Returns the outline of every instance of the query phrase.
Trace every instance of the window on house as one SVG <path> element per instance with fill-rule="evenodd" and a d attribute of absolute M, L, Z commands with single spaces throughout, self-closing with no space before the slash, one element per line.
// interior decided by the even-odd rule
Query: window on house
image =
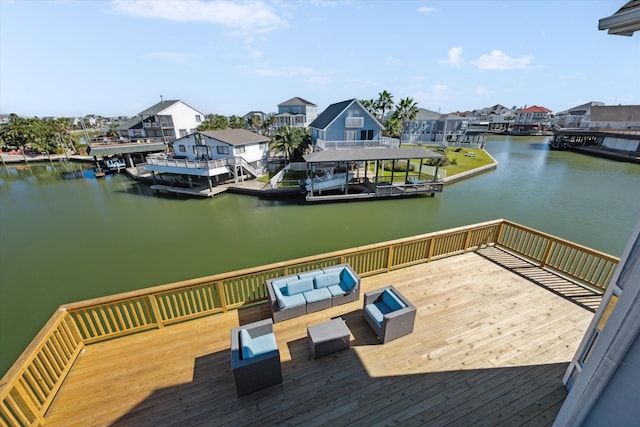
<path fill-rule="evenodd" d="M 267 148 L 267 144 L 265 143 L 260 143 L 259 145 L 259 149 L 261 150 L 265 150 Z"/>
<path fill-rule="evenodd" d="M 200 123 L 201 121 L 201 115 L 195 115 L 195 119 L 197 123 Z"/>
<path fill-rule="evenodd" d="M 220 154 L 229 154 L 229 147 L 225 146 L 217 146 L 217 153 Z"/>
<path fill-rule="evenodd" d="M 185 129 L 180 129 L 179 131 L 180 137 L 183 137 L 187 135 L 187 130 Z"/>
<path fill-rule="evenodd" d="M 206 145 L 206 143 L 205 136 L 201 134 L 197 133 L 195 135 L 195 144 L 198 145 Z"/>
<path fill-rule="evenodd" d="M 374 136 L 374 131 L 372 130 L 368 130 L 367 133 L 367 139 L 369 140 L 373 140 Z"/>
<path fill-rule="evenodd" d="M 360 140 L 366 140 L 367 138 L 367 131 L 365 130 L 361 130 L 360 133 Z"/>
<path fill-rule="evenodd" d="M 240 154 L 245 153 L 245 148 L 244 146 L 240 146 L 235 148 L 236 153 Z"/>
<path fill-rule="evenodd" d="M 181 144 L 178 147 L 178 151 L 181 152 L 186 152 L 186 148 L 185 145 Z"/>

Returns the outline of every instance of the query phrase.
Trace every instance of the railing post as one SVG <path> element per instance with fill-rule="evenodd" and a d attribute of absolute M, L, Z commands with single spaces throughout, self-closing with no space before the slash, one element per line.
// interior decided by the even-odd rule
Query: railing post
<path fill-rule="evenodd" d="M 225 295 L 223 283 L 222 281 L 218 281 L 217 283 L 216 281 L 216 287 L 222 306 L 223 312 L 227 312 L 228 310 L 226 299 L 226 295 Z"/>
<path fill-rule="evenodd" d="M 435 237 L 433 237 L 429 239 L 429 248 L 427 256 L 427 262 L 430 262 L 432 257 L 435 244 Z"/>
<path fill-rule="evenodd" d="M 392 269 L 391 268 L 393 257 L 393 246 L 390 245 L 388 248 L 388 252 L 387 261 L 386 271 L 388 272 Z"/>
<path fill-rule="evenodd" d="M 493 243 L 496 244 L 500 244 L 503 232 L 504 226 L 504 221 L 503 219 L 500 223 L 498 230 L 497 236 L 496 237 L 496 241 Z"/>
<path fill-rule="evenodd" d="M 467 230 L 463 251 L 466 253 L 469 247 L 470 242 L 471 238 L 472 230 Z"/>
<path fill-rule="evenodd" d="M 551 252 L 551 250 L 555 242 L 551 241 L 552 240 L 547 239 L 547 243 L 541 262 L 541 267 L 544 267 L 547 263 L 548 258 Z"/>
<path fill-rule="evenodd" d="M 153 313 L 157 324 L 160 329 L 164 328 L 163 320 L 162 317 L 156 298 L 154 294 L 150 294 L 149 296 L 149 300 L 151 307 Z"/>

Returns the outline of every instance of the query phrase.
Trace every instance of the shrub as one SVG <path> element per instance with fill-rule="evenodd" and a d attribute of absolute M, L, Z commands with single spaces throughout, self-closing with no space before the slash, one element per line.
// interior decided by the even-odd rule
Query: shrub
<path fill-rule="evenodd" d="M 396 162 L 394 166 L 392 161 L 385 161 L 383 166 L 384 170 L 389 171 L 391 171 L 393 166 L 393 171 L 396 172 L 405 172 L 407 169 L 407 163 L 405 162 Z M 414 169 L 414 165 L 410 163 L 409 164 L 409 171 L 413 171 Z"/>

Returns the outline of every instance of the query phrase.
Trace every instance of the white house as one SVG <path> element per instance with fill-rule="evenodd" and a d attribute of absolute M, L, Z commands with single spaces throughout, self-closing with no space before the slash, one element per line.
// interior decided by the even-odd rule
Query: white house
<path fill-rule="evenodd" d="M 227 129 L 211 131 L 197 131 L 172 142 L 173 154 L 153 155 L 148 156 L 145 169 L 149 171 L 208 178 L 211 186 L 210 178 L 224 176 L 237 179 L 241 176 L 251 175 L 255 177 L 263 175 L 266 169 L 269 152 L 269 138 L 243 129 Z"/>
<path fill-rule="evenodd" d="M 194 132 L 199 124 L 204 120 L 205 116 L 203 113 L 180 100 L 167 100 L 158 103 L 141 112 L 116 128 L 119 137 L 127 140 L 134 141 L 141 139 L 149 139 L 158 142 L 169 142 Z"/>

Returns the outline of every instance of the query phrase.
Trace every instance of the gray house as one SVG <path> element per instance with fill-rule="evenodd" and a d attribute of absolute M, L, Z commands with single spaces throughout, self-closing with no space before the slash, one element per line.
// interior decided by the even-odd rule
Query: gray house
<path fill-rule="evenodd" d="M 276 129 L 283 126 L 298 127 L 306 128 L 312 122 L 317 118 L 317 105 L 299 97 L 295 97 L 278 104 L 278 114 L 276 114 Z"/>

